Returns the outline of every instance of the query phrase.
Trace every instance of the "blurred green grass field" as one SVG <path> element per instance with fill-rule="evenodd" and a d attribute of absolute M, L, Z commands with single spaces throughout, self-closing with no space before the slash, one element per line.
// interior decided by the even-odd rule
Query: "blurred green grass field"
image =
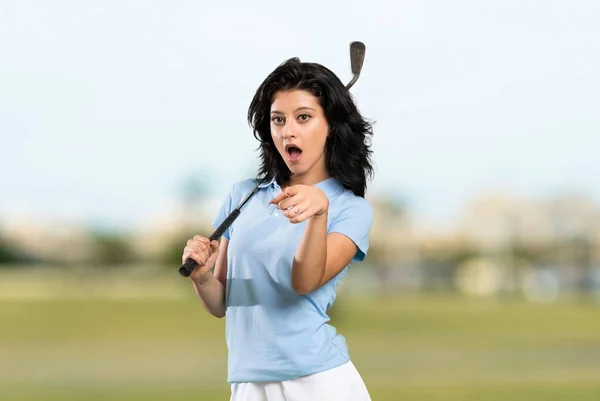
<path fill-rule="evenodd" d="M 533 305 L 518 301 L 495 301 L 436 295 L 349 298 L 347 294 L 341 294 L 332 312 L 333 322 L 347 339 L 353 360 L 368 385 L 373 400 L 516 401 L 600 400 L 600 307 L 581 304 Z M 226 380 L 226 349 L 224 339 L 224 320 L 208 317 L 194 297 L 177 299 L 123 299 L 107 300 L 87 298 L 26 300 L 0 299 L 0 400 L 77 400 L 146 401 L 229 400 L 229 392 Z"/>

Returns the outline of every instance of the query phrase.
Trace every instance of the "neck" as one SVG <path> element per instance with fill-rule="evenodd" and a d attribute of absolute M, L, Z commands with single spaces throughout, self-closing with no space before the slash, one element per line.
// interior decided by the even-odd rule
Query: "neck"
<path fill-rule="evenodd" d="M 299 185 L 314 185 L 325 180 L 331 176 L 324 170 L 320 171 L 310 171 L 310 170 L 305 173 L 296 175 L 292 174 L 288 182 L 288 186 Z"/>

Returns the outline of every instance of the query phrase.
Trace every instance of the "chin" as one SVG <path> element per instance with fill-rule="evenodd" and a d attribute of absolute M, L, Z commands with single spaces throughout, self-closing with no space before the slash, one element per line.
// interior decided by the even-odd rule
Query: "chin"
<path fill-rule="evenodd" d="M 307 172 L 309 170 L 308 169 L 297 164 L 287 164 L 287 166 L 292 175 L 301 175 Z"/>
<path fill-rule="evenodd" d="M 305 171 L 307 170 L 299 168 L 296 166 L 288 166 L 289 169 L 292 175 L 301 175 L 307 172 Z"/>

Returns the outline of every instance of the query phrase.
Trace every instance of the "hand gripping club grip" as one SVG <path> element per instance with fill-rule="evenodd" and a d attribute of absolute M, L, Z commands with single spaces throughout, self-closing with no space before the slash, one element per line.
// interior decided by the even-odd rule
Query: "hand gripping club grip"
<path fill-rule="evenodd" d="M 218 240 L 237 218 L 240 214 L 240 209 L 236 207 L 231 213 L 221 224 L 209 238 L 210 241 Z M 180 267 L 179 272 L 183 277 L 189 277 L 189 276 L 197 266 L 197 263 L 191 259 L 187 259 L 184 264 Z"/>

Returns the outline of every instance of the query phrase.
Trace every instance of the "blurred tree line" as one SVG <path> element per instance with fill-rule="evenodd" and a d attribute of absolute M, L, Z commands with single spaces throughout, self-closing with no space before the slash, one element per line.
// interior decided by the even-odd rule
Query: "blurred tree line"
<path fill-rule="evenodd" d="M 16 265 L 29 262 L 28 258 L 22 253 L 17 250 L 4 236 L 0 236 L 0 267 L 5 266 Z"/>
<path fill-rule="evenodd" d="M 532 241 L 527 237 L 509 234 L 506 240 L 492 247 L 481 245 L 476 237 L 462 237 L 456 234 L 440 237 L 415 234 L 415 224 L 412 220 L 408 202 L 391 196 L 383 196 L 373 200 L 376 211 L 375 224 L 372 231 L 370 247 L 366 262 L 378 289 L 382 291 L 397 291 L 410 280 L 418 280 L 418 289 L 422 291 L 457 291 L 457 278 L 467 266 L 472 266 L 472 262 L 484 260 L 502 270 L 505 287 L 514 289 L 519 285 L 524 273 L 533 269 L 552 269 L 567 272 L 565 276 L 575 276 L 575 286 L 582 291 L 592 287 L 590 279 L 599 267 L 599 246 L 591 230 L 552 237 L 545 241 Z M 8 236 L 0 236 L 0 266 L 21 266 L 34 263 L 52 265 L 74 265 L 111 268 L 136 264 L 152 264 L 171 269 L 181 264 L 181 255 L 187 240 L 195 234 L 209 236 L 213 230 L 203 212 L 205 199 L 210 198 L 210 184 L 198 175 L 192 175 L 185 179 L 180 187 L 180 218 L 154 239 L 152 244 L 141 249 L 139 244 L 147 242 L 136 234 L 113 231 L 108 229 L 94 229 L 56 245 L 54 252 L 43 254 L 24 250 L 14 244 Z"/>

